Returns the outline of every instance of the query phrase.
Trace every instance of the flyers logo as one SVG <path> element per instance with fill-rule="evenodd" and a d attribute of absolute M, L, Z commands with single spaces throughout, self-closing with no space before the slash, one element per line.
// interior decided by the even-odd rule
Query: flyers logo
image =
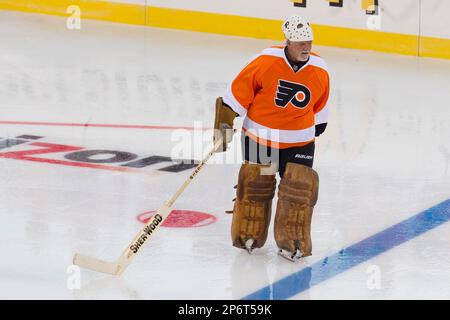
<path fill-rule="evenodd" d="M 311 99 L 311 92 L 307 87 L 300 84 L 283 80 L 279 80 L 279 84 L 277 90 L 275 104 L 280 107 L 285 108 L 290 101 L 295 107 L 301 109 L 307 107 Z"/>

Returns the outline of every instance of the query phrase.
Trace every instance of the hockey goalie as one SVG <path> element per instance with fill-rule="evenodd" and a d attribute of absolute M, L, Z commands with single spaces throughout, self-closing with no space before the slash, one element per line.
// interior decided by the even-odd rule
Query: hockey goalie
<path fill-rule="evenodd" d="M 312 254 L 311 224 L 314 207 L 318 199 L 319 179 L 317 172 L 313 168 L 315 139 L 325 131 L 328 119 L 329 76 L 325 61 L 318 55 L 312 52 L 313 32 L 309 22 L 301 16 L 295 15 L 288 18 L 282 25 L 282 30 L 286 39 L 283 45 L 270 47 L 264 50 L 246 65 L 235 78 L 224 95 L 216 99 L 215 130 L 214 137 L 216 141 L 224 137 L 223 147 L 217 152 L 225 151 L 232 138 L 233 123 L 236 117 L 244 117 L 241 142 L 244 160 L 239 172 L 231 228 L 232 246 L 244 249 L 250 253 L 256 248 L 261 248 L 266 242 L 272 214 L 272 203 L 277 187 L 276 172 L 280 177 L 274 223 L 274 236 L 281 256 L 293 261 Z"/>

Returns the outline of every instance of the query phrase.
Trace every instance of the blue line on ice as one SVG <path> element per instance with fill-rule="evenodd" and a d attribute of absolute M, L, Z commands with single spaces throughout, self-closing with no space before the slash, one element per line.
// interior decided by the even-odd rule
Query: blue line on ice
<path fill-rule="evenodd" d="M 417 214 L 374 235 L 346 248 L 311 265 L 273 283 L 242 298 L 244 300 L 270 300 L 268 299 L 278 300 L 287 299 L 323 282 L 391 249 L 415 238 L 449 221 L 450 219 L 450 199 Z"/>

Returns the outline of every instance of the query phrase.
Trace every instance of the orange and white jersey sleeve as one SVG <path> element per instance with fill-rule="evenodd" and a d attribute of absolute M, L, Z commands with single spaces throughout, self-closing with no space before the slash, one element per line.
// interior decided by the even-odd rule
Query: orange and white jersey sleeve
<path fill-rule="evenodd" d="M 328 116 L 329 110 L 328 103 L 330 87 L 330 85 L 329 76 L 327 72 L 324 76 L 325 79 L 323 93 L 319 100 L 316 103 L 314 107 L 315 121 L 315 125 L 325 124 L 328 123 Z"/>
<path fill-rule="evenodd" d="M 227 91 L 223 97 L 223 101 L 235 111 L 240 116 L 244 116 L 247 112 L 255 97 L 260 88 L 260 82 L 258 81 L 258 77 L 261 72 L 260 56 L 256 56 L 253 60 L 251 60 L 232 82 Z"/>

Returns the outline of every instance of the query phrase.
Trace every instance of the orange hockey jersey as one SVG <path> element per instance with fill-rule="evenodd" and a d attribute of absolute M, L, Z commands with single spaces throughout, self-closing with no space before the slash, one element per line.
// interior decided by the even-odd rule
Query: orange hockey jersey
<path fill-rule="evenodd" d="M 242 117 L 246 115 L 242 128 L 246 135 L 258 143 L 272 147 L 282 149 L 295 146 L 303 146 L 315 140 L 315 125 L 328 122 L 328 111 L 327 102 L 329 95 L 329 77 L 326 64 L 322 58 L 312 52 L 309 61 L 300 69 L 296 73 L 286 58 L 283 45 L 266 49 L 252 60 L 236 77 L 223 97 L 224 102 Z"/>

